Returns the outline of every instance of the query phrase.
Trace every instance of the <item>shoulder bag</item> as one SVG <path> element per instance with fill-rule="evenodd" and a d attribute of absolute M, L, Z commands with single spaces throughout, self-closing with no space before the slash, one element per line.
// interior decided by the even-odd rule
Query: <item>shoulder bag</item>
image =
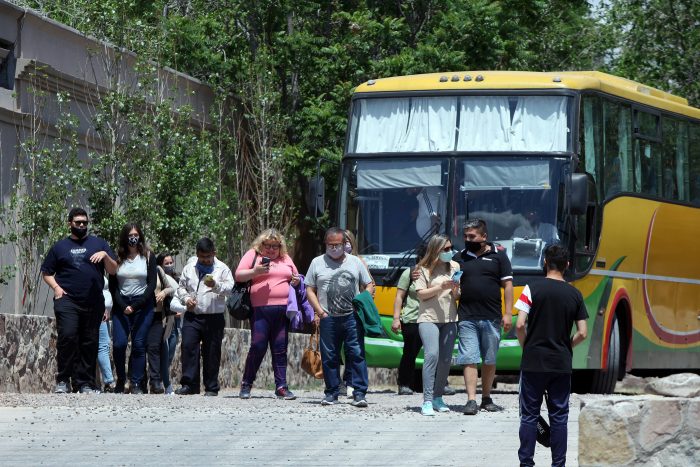
<path fill-rule="evenodd" d="M 250 319 L 252 315 L 252 307 L 250 299 L 250 288 L 252 281 L 252 279 L 246 282 L 235 282 L 231 295 L 227 297 L 226 304 L 229 313 L 233 319 L 242 321 Z M 256 251 L 253 261 L 251 265 L 252 270 L 254 267 L 258 254 Z"/>

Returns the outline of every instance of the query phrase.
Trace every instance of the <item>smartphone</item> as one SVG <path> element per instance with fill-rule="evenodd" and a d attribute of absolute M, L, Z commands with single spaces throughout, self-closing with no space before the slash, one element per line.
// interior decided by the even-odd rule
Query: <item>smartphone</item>
<path fill-rule="evenodd" d="M 269 265 L 270 261 L 271 261 L 269 257 L 262 257 L 261 264 L 264 265 Z"/>
<path fill-rule="evenodd" d="M 213 280 L 213 275 L 211 274 L 206 274 L 204 278 L 205 282 L 207 282 Z"/>
<path fill-rule="evenodd" d="M 456 283 L 459 283 L 462 275 L 463 273 L 463 271 L 459 270 L 454 273 L 452 277 L 452 281 Z"/>

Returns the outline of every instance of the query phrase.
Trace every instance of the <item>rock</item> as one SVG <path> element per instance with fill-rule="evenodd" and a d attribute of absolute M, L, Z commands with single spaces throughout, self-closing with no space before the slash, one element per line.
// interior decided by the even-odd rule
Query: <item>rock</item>
<path fill-rule="evenodd" d="M 610 399 L 591 403 L 582 408 L 579 418 L 579 465 L 618 465 L 630 463 L 635 457 L 634 445 L 628 434 L 626 420 L 630 412 L 630 406 L 626 404 L 619 407 L 622 414 L 615 409 L 615 405 Z"/>
<path fill-rule="evenodd" d="M 679 404 L 673 401 L 650 401 L 646 405 L 642 413 L 642 417 L 639 434 L 639 440 L 643 449 L 650 452 L 655 450 L 658 446 L 668 441 L 678 433 L 682 422 L 682 415 Z"/>
<path fill-rule="evenodd" d="M 691 398 L 700 396 L 700 376 L 690 373 L 676 374 L 650 382 L 647 386 L 647 392 L 666 396 Z"/>
<path fill-rule="evenodd" d="M 615 387 L 615 392 L 623 394 L 646 394 L 646 386 L 648 385 L 648 381 L 644 378 L 628 374 L 627 373 L 622 381 L 618 382 Z"/>

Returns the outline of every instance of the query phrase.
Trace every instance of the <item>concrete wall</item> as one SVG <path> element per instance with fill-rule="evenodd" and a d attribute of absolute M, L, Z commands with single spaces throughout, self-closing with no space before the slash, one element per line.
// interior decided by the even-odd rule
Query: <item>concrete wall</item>
<path fill-rule="evenodd" d="M 55 384 L 56 362 L 56 338 L 55 319 L 43 316 L 0 314 L 0 392 L 40 393 L 52 391 Z M 245 329 L 234 329 L 226 328 L 222 348 L 222 359 L 219 381 L 223 388 L 237 387 L 240 383 L 250 343 L 250 331 Z M 322 384 L 299 369 L 302 353 L 309 340 L 309 335 L 292 333 L 289 340 L 288 351 L 288 381 L 291 389 Z M 370 386 L 396 386 L 396 370 L 371 368 L 370 372 Z M 268 352 L 258 373 L 255 386 L 259 388 L 275 388 L 270 356 Z M 180 352 L 178 347 L 172 370 L 173 386 L 178 386 L 180 371 Z"/>

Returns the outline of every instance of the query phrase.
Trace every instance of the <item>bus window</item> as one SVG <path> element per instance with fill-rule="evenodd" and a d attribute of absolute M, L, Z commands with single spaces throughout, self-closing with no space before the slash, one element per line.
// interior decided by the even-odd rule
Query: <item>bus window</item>
<path fill-rule="evenodd" d="M 689 164 L 689 198 L 691 203 L 697 206 L 700 206 L 700 125 L 696 123 L 690 124 L 689 133 L 689 150 L 688 154 Z"/>
<path fill-rule="evenodd" d="M 661 182 L 661 157 L 659 144 L 647 140 L 635 139 L 635 149 L 634 153 L 635 161 L 635 191 L 645 195 L 657 197 L 661 196 L 659 189 Z"/>
<path fill-rule="evenodd" d="M 600 173 L 602 169 L 602 144 L 603 124 L 601 99 L 596 96 L 583 95 L 582 100 L 582 127 L 580 131 L 583 163 L 586 173 L 593 178 L 594 182 L 601 180 Z M 602 199 L 603 189 L 603 184 L 595 183 L 595 189 L 598 197 Z"/>
<path fill-rule="evenodd" d="M 664 198 L 674 200 L 688 201 L 688 143 L 687 132 L 688 126 L 686 122 L 664 117 L 662 121 L 663 142 L 664 148 L 662 164 L 664 168 L 663 176 L 664 190 Z"/>
<path fill-rule="evenodd" d="M 623 106 L 619 103 L 605 100 L 603 105 L 604 115 L 603 155 L 604 165 L 604 188 L 605 196 L 609 197 L 623 191 L 632 191 L 631 154 L 631 111 L 629 107 Z"/>

